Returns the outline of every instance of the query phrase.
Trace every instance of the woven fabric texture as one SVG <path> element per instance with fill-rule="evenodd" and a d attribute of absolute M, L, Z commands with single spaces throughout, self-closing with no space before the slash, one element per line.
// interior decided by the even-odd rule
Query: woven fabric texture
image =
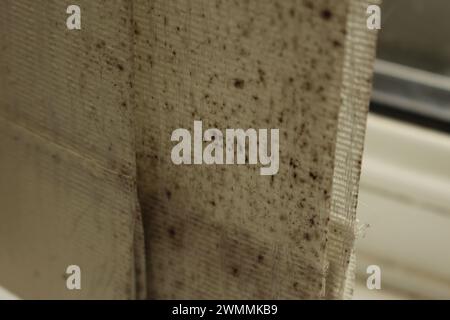
<path fill-rule="evenodd" d="M 207 299 L 337 299 L 351 296 L 356 201 L 376 35 L 366 28 L 366 0 L 251 0 L 245 1 L 77 0 L 82 10 L 82 30 L 66 30 L 66 3 L 59 1 L 5 0 L 0 3 L 0 132 L 0 283 L 23 298 Z M 261 176 L 257 165 L 174 165 L 171 160 L 171 132 L 180 127 L 192 131 L 194 121 L 202 121 L 204 128 L 280 129 L 280 166 L 277 175 Z M 70 292 L 65 286 L 65 268 L 72 264 L 81 265 L 83 290 Z"/>

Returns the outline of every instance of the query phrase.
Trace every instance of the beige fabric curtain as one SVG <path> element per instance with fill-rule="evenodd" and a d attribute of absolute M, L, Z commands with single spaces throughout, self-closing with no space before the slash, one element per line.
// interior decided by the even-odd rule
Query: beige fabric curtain
<path fill-rule="evenodd" d="M 173 1 L 153 0 L 76 1 L 82 11 L 82 30 L 66 30 L 66 3 L 59 1 L 4 0 L 0 4 L 0 279 L 0 283 L 23 298 L 74 298 L 131 299 L 137 298 L 222 299 L 288 299 L 341 298 L 351 296 L 351 288 L 356 199 L 376 33 L 366 28 L 366 0 L 277 1 L 273 0 L 226 1 L 212 0 Z M 263 176 L 256 165 L 174 165 L 171 160 L 171 132 L 178 128 L 192 129 L 194 120 L 202 120 L 204 128 L 280 128 L 280 166 L 277 175 Z M 82 269 L 82 290 L 67 290 L 65 269 L 74 263 Z"/>

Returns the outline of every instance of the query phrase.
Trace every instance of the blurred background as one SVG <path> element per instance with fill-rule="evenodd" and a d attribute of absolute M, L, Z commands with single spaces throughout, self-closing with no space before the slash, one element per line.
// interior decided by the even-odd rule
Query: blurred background
<path fill-rule="evenodd" d="M 382 7 L 382 25 L 379 35 L 377 61 L 375 66 L 374 85 L 367 128 L 357 216 L 360 227 L 357 245 L 357 283 L 354 299 L 450 299 L 450 0 L 384 0 Z M 369 290 L 366 285 L 368 275 L 366 271 L 369 265 L 378 265 L 381 270 L 381 290 Z"/>

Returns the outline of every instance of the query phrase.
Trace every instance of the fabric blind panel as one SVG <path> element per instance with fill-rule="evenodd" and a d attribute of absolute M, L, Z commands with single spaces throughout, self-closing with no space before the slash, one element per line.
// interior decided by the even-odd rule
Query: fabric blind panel
<path fill-rule="evenodd" d="M 370 87 L 371 64 L 374 53 L 375 34 L 366 28 L 366 2 L 362 1 L 164 1 L 134 1 L 135 33 L 135 88 L 139 198 L 142 206 L 147 253 L 148 297 L 153 298 L 208 298 L 213 299 L 246 298 L 343 298 L 345 294 L 353 245 L 355 209 L 363 137 Z M 170 160 L 171 132 L 177 128 L 192 128 L 194 120 L 202 120 L 205 128 L 280 128 L 280 171 L 275 176 L 261 176 L 256 166 L 174 166 Z"/>
<path fill-rule="evenodd" d="M 366 115 L 371 86 L 371 76 L 376 32 L 366 29 L 367 0 L 324 0 L 174 1 L 152 0 L 76 1 L 82 10 L 82 31 L 68 31 L 65 25 L 67 4 L 60 1 L 3 0 L 0 4 L 0 225 L 0 283 L 23 298 L 72 298 L 285 299 L 342 298 L 351 296 L 352 281 L 355 210 Z M 193 122 L 202 120 L 204 128 L 280 129 L 280 162 L 278 174 L 262 176 L 259 165 L 174 165 L 171 159 L 171 133 L 181 127 L 193 131 Z M 74 263 L 82 269 L 82 290 L 66 290 L 65 268 Z"/>
<path fill-rule="evenodd" d="M 132 108 L 130 102 L 131 47 L 130 36 L 130 1 L 76 1 L 82 9 L 83 29 L 79 32 L 71 32 L 66 28 L 67 5 L 64 1 L 6 0 L 0 3 L 0 40 L 1 46 L 0 71 L 0 166 L 1 170 L 0 189 L 1 204 L 0 225 L 0 283 L 23 298 L 131 298 L 136 297 L 135 250 L 143 250 L 143 245 L 135 242 L 138 230 L 138 204 L 136 194 L 135 150 Z M 81 269 L 82 290 L 69 291 L 66 287 L 66 267 L 77 264 Z"/>

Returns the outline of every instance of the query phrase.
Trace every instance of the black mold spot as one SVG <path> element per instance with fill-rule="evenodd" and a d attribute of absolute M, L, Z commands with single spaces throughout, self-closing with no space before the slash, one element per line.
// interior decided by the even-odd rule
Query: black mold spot
<path fill-rule="evenodd" d="M 134 34 L 136 35 L 140 35 L 140 31 L 138 27 L 137 23 L 134 23 L 133 27 L 134 29 Z"/>
<path fill-rule="evenodd" d="M 293 17 L 295 16 L 295 9 L 293 8 L 292 7 L 289 11 L 290 16 Z"/>
<path fill-rule="evenodd" d="M 295 162 L 293 158 L 290 158 L 290 160 L 289 165 L 295 169 L 299 166 L 295 163 Z"/>
<path fill-rule="evenodd" d="M 261 83 L 265 83 L 265 74 L 264 70 L 263 70 L 259 68 L 258 71 L 259 79 Z"/>
<path fill-rule="evenodd" d="M 244 84 L 245 84 L 244 80 L 240 79 L 234 79 L 234 86 L 239 89 L 243 89 L 244 88 Z"/>
<path fill-rule="evenodd" d="M 318 175 L 312 172 L 309 172 L 309 176 L 314 180 L 316 180 L 318 176 L 316 176 Z"/>
<path fill-rule="evenodd" d="M 337 48 L 337 47 L 341 47 L 342 45 L 339 41 L 335 40 L 334 39 L 332 43 L 333 45 L 333 46 Z"/>
<path fill-rule="evenodd" d="M 322 19 L 326 20 L 330 20 L 331 19 L 333 14 L 332 13 L 329 9 L 325 9 L 321 11 L 321 15 Z"/>
<path fill-rule="evenodd" d="M 106 42 L 104 40 L 100 40 L 102 41 L 97 42 L 96 47 L 97 49 L 101 49 L 105 47 L 106 46 Z"/>

